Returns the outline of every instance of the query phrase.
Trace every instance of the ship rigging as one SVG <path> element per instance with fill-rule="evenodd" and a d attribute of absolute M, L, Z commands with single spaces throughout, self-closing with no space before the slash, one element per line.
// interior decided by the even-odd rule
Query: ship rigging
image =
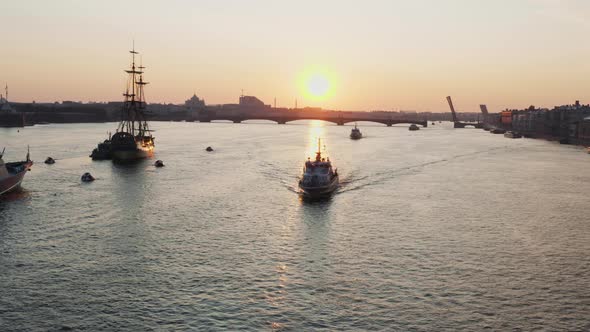
<path fill-rule="evenodd" d="M 154 139 L 149 128 L 146 118 L 146 104 L 144 88 L 148 83 L 144 81 L 143 76 L 145 67 L 141 63 L 136 67 L 136 57 L 139 53 L 134 48 L 130 51 L 132 58 L 130 69 L 124 71 L 128 74 L 127 85 L 124 95 L 124 101 L 121 110 L 121 119 L 115 133 L 107 140 L 102 143 L 92 152 L 91 157 L 94 159 L 112 159 L 116 161 L 131 161 L 151 157 L 154 149 Z"/>

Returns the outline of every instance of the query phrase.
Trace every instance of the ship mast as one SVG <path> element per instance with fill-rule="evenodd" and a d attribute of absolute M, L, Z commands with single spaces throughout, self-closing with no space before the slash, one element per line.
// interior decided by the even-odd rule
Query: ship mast
<path fill-rule="evenodd" d="M 139 70 L 139 81 L 136 81 L 135 83 L 137 87 L 139 99 L 138 97 L 138 108 L 142 117 L 139 122 L 139 127 L 140 125 L 139 131 L 142 136 L 148 132 L 149 132 L 149 127 L 148 129 L 147 123 L 143 117 L 146 108 L 146 104 L 144 90 L 144 86 L 148 84 L 148 82 L 143 81 L 143 71 L 146 67 L 142 66 L 142 59 L 140 55 L 140 64 L 138 68 Z"/>
<path fill-rule="evenodd" d="M 320 162 L 321 160 L 321 138 L 318 138 L 318 151 L 316 153 L 316 162 Z"/>
<path fill-rule="evenodd" d="M 126 92 L 122 95 L 125 97 L 122 109 L 121 120 L 117 129 L 117 132 L 127 132 L 135 136 L 145 136 L 149 131 L 147 123 L 145 120 L 144 112 L 146 103 L 143 88 L 143 86 L 148 83 L 143 81 L 143 70 L 144 68 L 141 63 L 137 68 L 135 62 L 135 56 L 140 53 L 134 50 L 134 44 L 131 51 L 129 51 L 132 55 L 131 70 L 124 70 L 128 74 L 128 78 Z"/>

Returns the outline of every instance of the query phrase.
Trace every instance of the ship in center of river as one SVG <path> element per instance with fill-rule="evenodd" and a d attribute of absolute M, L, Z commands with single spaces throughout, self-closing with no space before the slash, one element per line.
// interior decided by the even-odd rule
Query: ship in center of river
<path fill-rule="evenodd" d="M 310 199 L 314 199 L 325 198 L 331 195 L 339 186 L 339 176 L 337 170 L 332 168 L 331 162 L 329 158 L 323 158 L 321 152 L 321 142 L 318 138 L 318 149 L 315 160 L 311 161 L 308 157 L 303 170 L 303 174 L 299 182 L 299 187 L 303 198 Z"/>
<path fill-rule="evenodd" d="M 112 159 L 113 161 L 128 162 L 150 157 L 153 155 L 154 147 L 154 138 L 146 120 L 146 104 L 144 90 L 144 86 L 149 84 L 143 80 L 143 71 L 145 68 L 141 64 L 136 67 L 135 60 L 135 56 L 139 53 L 134 50 L 129 51 L 132 55 L 131 69 L 125 71 L 128 75 L 128 83 L 126 91 L 123 95 L 125 97 L 121 112 L 121 120 L 114 134 L 102 143 L 92 152 L 91 156 L 93 160 L 102 159 Z"/>

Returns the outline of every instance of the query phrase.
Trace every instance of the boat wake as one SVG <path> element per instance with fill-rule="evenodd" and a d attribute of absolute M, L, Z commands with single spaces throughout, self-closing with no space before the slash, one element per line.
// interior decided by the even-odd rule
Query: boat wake
<path fill-rule="evenodd" d="M 299 190 L 297 184 L 301 177 L 297 176 L 285 176 L 291 174 L 296 174 L 296 170 L 286 168 L 282 165 L 266 161 L 261 161 L 258 168 L 262 174 L 265 178 L 273 180 L 281 185 L 281 186 L 294 193 L 299 193 Z"/>
<path fill-rule="evenodd" d="M 359 175 L 359 171 L 355 170 L 348 174 L 344 175 L 340 183 L 340 187 L 336 194 L 341 194 L 346 192 L 359 190 L 368 187 L 376 185 L 380 185 L 388 181 L 400 176 L 406 175 L 410 173 L 414 173 L 425 167 L 453 161 L 462 158 L 491 152 L 495 150 L 505 149 L 507 147 L 498 147 L 480 151 L 456 155 L 449 157 L 422 163 L 402 167 L 395 169 L 380 172 L 376 172 L 372 174 L 363 176 Z"/>
<path fill-rule="evenodd" d="M 404 175 L 415 173 L 423 168 L 435 165 L 454 161 L 462 158 L 489 153 L 494 151 L 508 148 L 508 146 L 504 146 L 484 150 L 459 154 L 440 159 L 383 171 L 370 174 L 362 174 L 359 169 L 354 169 L 349 172 L 340 174 L 340 184 L 339 188 L 335 193 L 336 195 L 358 190 L 373 186 L 380 185 L 388 181 Z M 261 172 L 265 178 L 273 180 L 289 191 L 297 195 L 302 194 L 297 184 L 301 178 L 298 176 L 286 176 L 286 174 L 297 174 L 298 169 L 291 167 L 287 168 L 282 165 L 266 161 L 259 163 Z"/>
<path fill-rule="evenodd" d="M 292 193 L 299 194 L 301 193 L 301 191 L 298 187 L 297 183 L 298 183 L 300 179 L 299 177 L 295 177 L 292 181 L 281 181 L 282 186 L 283 186 Z"/>

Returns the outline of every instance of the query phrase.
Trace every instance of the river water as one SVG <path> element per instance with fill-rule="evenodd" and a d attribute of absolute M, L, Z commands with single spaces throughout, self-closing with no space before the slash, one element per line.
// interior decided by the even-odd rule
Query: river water
<path fill-rule="evenodd" d="M 156 170 L 152 160 L 124 166 L 91 161 L 87 154 L 116 124 L 41 125 L 22 129 L 0 129 L 0 147 L 7 146 L 5 160 L 23 160 L 28 144 L 35 164 L 25 178 L 22 191 L 0 198 L 0 331 L 75 331 L 264 330 L 271 331 L 356 330 L 413 331 L 547 330 L 590 331 L 590 157 L 582 148 L 529 139 L 512 140 L 475 129 L 454 130 L 447 122 L 411 133 L 406 126 L 390 127 L 360 122 L 365 138 L 352 142 L 348 137 L 351 127 L 301 121 L 285 125 L 270 123 L 152 123 L 156 138 L 156 159 L 162 159 L 167 166 Z M 305 159 L 313 154 L 318 136 L 340 174 L 342 186 L 329 201 L 301 202 L 297 193 L 297 180 Z M 80 174 L 89 171 L 98 179 L 92 183 L 80 183 Z M 47 155 L 58 160 L 54 165 L 42 164 Z"/>

